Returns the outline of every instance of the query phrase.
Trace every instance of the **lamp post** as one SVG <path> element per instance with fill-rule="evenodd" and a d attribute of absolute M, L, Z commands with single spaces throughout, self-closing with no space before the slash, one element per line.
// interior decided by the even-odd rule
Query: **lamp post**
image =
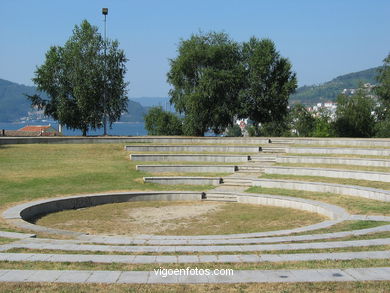
<path fill-rule="evenodd" d="M 102 8 L 102 13 L 104 16 L 104 82 L 103 101 L 103 108 L 104 106 L 103 113 L 103 125 L 104 131 L 103 135 L 106 136 L 107 134 L 107 115 L 106 108 L 107 104 L 106 86 L 107 79 L 106 74 L 106 49 L 107 45 L 106 32 L 106 18 L 108 14 L 108 8 Z"/>

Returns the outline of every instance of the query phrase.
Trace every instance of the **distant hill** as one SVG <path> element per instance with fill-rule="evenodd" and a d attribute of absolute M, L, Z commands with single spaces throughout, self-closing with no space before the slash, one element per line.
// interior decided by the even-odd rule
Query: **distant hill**
<path fill-rule="evenodd" d="M 161 106 L 163 109 L 168 111 L 175 112 L 174 106 L 170 104 L 169 100 L 171 99 L 168 97 L 141 97 L 139 98 L 133 98 L 131 99 L 139 103 L 144 107 L 148 109 L 151 107 L 157 106 Z"/>
<path fill-rule="evenodd" d="M 17 120 L 22 117 L 27 116 L 27 112 L 31 110 L 30 103 L 24 95 L 25 94 L 32 95 L 36 93 L 36 89 L 34 87 L 22 85 L 5 80 L 0 79 L 0 122 L 11 122 Z"/>
<path fill-rule="evenodd" d="M 367 70 L 361 71 L 340 76 L 337 77 L 328 82 L 322 84 L 309 86 L 303 86 L 298 88 L 295 94 L 290 97 L 290 103 L 313 104 L 319 102 L 331 101 L 335 101 L 337 97 L 341 92 L 345 88 L 349 89 L 358 87 L 360 83 L 366 83 L 377 84 L 376 77 L 379 73 L 377 71 L 379 67 L 375 67 Z"/>
<path fill-rule="evenodd" d="M 26 97 L 25 94 L 32 95 L 37 93 L 36 88 L 32 86 L 27 86 L 11 82 L 6 80 L 0 79 L 0 122 L 12 122 L 20 120 L 20 118 L 28 116 L 28 112 L 32 110 L 30 102 Z M 148 110 L 137 102 L 129 100 L 128 105 L 128 113 L 122 116 L 120 121 L 125 122 L 143 122 L 143 117 Z"/>

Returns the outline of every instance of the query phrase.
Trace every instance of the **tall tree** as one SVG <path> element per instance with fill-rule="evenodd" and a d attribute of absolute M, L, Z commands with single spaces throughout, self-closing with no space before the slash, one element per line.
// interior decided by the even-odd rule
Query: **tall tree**
<path fill-rule="evenodd" d="M 360 89 L 352 96 L 347 96 L 342 94 L 338 97 L 337 102 L 336 118 L 334 125 L 337 136 L 346 137 L 370 137 L 374 134 L 375 118 L 373 114 L 375 105 L 372 99 L 366 95 L 362 89 Z"/>
<path fill-rule="evenodd" d="M 296 132 L 294 133 L 299 136 L 303 136 L 306 137 L 312 135 L 313 132 L 315 127 L 315 119 L 309 111 L 301 104 L 295 104 L 291 109 L 289 114 L 289 118 L 292 130 Z"/>
<path fill-rule="evenodd" d="M 390 120 L 390 53 L 383 61 L 383 66 L 379 68 L 379 74 L 377 77 L 378 83 L 379 83 L 375 90 L 380 99 L 381 105 L 381 106 L 378 112 L 379 120 Z"/>
<path fill-rule="evenodd" d="M 46 115 L 51 116 L 61 124 L 71 129 L 80 129 L 85 137 L 89 129 L 96 129 L 101 127 L 104 113 L 107 113 L 110 124 L 118 120 L 122 112 L 127 111 L 127 84 L 124 80 L 126 69 L 125 64 L 127 60 L 123 51 L 119 49 L 117 41 L 105 43 L 98 31 L 97 27 L 93 26 L 85 20 L 79 26 L 75 26 L 72 35 L 63 47 L 53 46 L 48 50 L 44 64 L 37 68 L 33 81 L 37 86 L 38 90 L 47 94 L 48 100 L 37 95 L 28 96 L 32 104 L 44 110 Z M 104 51 L 105 45 L 107 50 L 105 55 Z"/>
<path fill-rule="evenodd" d="M 243 68 L 240 59 L 240 53 L 238 44 L 231 40 L 227 34 L 223 33 L 213 33 L 192 35 L 190 39 L 181 41 L 178 50 L 178 56 L 174 59 L 170 60 L 170 70 L 167 75 L 168 81 L 173 87 L 169 93 L 171 98 L 170 102 L 174 104 L 177 111 L 185 114 L 183 128 L 184 134 L 189 135 L 202 136 L 207 129 L 211 128 L 214 132 L 219 133 L 223 132 L 227 126 L 232 125 L 239 106 L 238 94 L 241 88 Z"/>
<path fill-rule="evenodd" d="M 287 114 L 287 110 L 289 96 L 294 92 L 297 86 L 296 74 L 292 72 L 292 66 L 288 59 L 281 57 L 274 44 L 270 39 L 259 39 L 252 37 L 249 41 L 243 44 L 242 53 L 242 60 L 245 70 L 245 85 L 240 94 L 242 109 L 240 116 L 250 118 L 256 127 L 261 123 L 282 121 Z"/>

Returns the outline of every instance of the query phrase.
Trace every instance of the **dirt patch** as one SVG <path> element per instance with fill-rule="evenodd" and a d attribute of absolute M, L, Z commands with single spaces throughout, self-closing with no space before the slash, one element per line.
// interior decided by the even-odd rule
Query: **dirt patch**
<path fill-rule="evenodd" d="M 131 222 L 135 229 L 134 233 L 153 234 L 160 233 L 169 230 L 182 229 L 191 225 L 192 220 L 207 217 L 207 214 L 219 211 L 226 203 L 211 203 L 203 202 L 203 203 L 194 205 L 194 204 L 183 205 L 163 206 L 136 208 L 132 208 L 125 210 Z"/>

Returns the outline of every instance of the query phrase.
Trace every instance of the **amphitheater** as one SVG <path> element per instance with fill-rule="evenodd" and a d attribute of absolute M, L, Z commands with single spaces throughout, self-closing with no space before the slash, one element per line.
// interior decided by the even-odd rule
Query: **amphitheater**
<path fill-rule="evenodd" d="M 0 237 L 13 238 L 13 242 L 0 245 L 0 261 L 13 262 L 80 263 L 84 262 L 114 264 L 152 264 L 157 268 L 167 266 L 207 267 L 207 265 L 252 264 L 266 263 L 271 265 L 306 262 L 314 263 L 313 267 L 301 269 L 260 269 L 234 269 L 234 275 L 179 275 L 171 274 L 163 277 L 150 270 L 139 271 L 61 270 L 0 270 L 0 282 L 114 283 L 170 284 L 203 283 L 253 283 L 390 281 L 390 208 L 390 165 L 390 139 L 370 139 L 270 138 L 205 138 L 151 137 L 122 137 L 113 138 L 2 138 L 0 144 L 41 143 L 116 143 L 127 151 L 128 159 L 137 162 L 136 170 L 149 175 L 143 178 L 144 184 L 157 185 L 192 185 L 209 186 L 209 189 L 192 191 L 135 191 L 68 196 L 20 203 L 16 203 L 3 212 L 2 216 L 9 225 L 22 232 L 0 232 Z M 186 201 L 243 203 L 248 204 L 289 208 L 321 215 L 325 220 L 307 226 L 261 232 L 213 235 L 165 235 L 143 234 L 132 236 L 92 234 L 48 227 L 35 224 L 35 219 L 39 216 L 65 210 L 86 208 L 109 203 L 117 203 L 130 201 Z M 316 268 L 315 262 L 351 261 L 352 265 L 345 267 Z M 355 229 L 334 229 L 350 222 L 371 223 L 369 228 Z M 355 266 L 352 261 L 378 260 L 380 265 L 367 267 Z M 25 253 L 29 249 L 43 252 Z M 51 237 L 35 237 L 41 233 Z M 13 252 L 23 248 L 23 252 Z"/>

